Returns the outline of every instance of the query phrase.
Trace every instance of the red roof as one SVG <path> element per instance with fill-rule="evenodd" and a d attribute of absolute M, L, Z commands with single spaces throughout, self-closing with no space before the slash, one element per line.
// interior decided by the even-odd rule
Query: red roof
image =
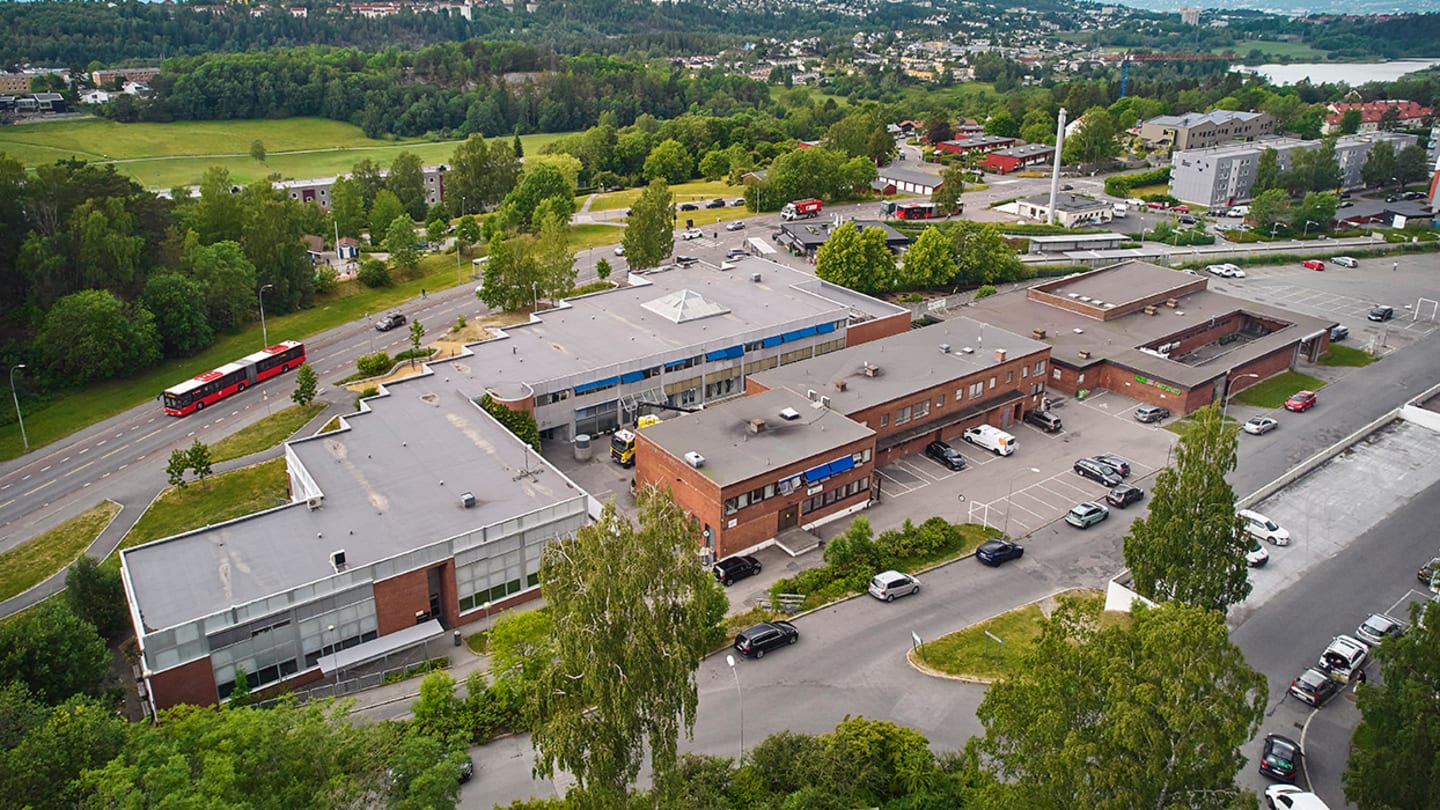
<path fill-rule="evenodd" d="M 1386 110 L 1391 107 L 1398 108 L 1400 120 L 1414 120 L 1422 118 L 1430 113 L 1431 109 L 1409 100 L 1388 100 L 1362 103 L 1339 102 L 1329 105 L 1330 113 L 1327 117 L 1327 124 L 1339 125 L 1345 112 L 1353 109 L 1360 110 L 1362 117 L 1362 123 L 1378 123 Z"/>

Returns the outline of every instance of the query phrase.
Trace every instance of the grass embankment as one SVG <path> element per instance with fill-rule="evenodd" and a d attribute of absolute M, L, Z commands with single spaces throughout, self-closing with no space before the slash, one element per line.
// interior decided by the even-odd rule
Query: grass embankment
<path fill-rule="evenodd" d="M 94 541 L 121 509 L 120 503 L 106 500 L 91 509 L 32 539 L 0 555 L 0 600 L 8 599 L 27 590 L 68 566 Z"/>
<path fill-rule="evenodd" d="M 1364 367 L 1379 359 L 1365 351 L 1346 346 L 1332 343 L 1324 356 L 1319 359 L 1318 364 L 1323 366 L 1340 367 Z"/>
<path fill-rule="evenodd" d="M 980 680 L 998 680 L 1012 674 L 1016 666 L 1033 648 L 1040 637 L 1045 614 L 1042 605 L 1052 605 L 1054 597 L 1041 603 L 1028 604 L 964 629 L 923 644 L 917 652 L 910 653 L 926 667 L 949 675 Z M 1129 613 L 1102 612 L 1101 625 L 1117 624 L 1129 621 Z M 1094 600 L 1103 602 L 1104 595 L 1097 591 L 1082 590 L 1073 592 Z M 987 632 L 1003 640 L 1002 645 L 987 636 Z"/>
<path fill-rule="evenodd" d="M 171 486 L 154 502 L 121 542 L 120 549 L 127 548 L 240 517 L 285 504 L 289 499 L 284 458 L 279 458 L 212 477 L 203 482 L 192 481 L 183 488 Z"/>
<path fill-rule="evenodd" d="M 212 464 L 242 457 L 274 447 L 287 439 L 327 407 L 324 403 L 313 402 L 307 406 L 292 405 L 236 432 L 215 443 L 210 447 Z"/>
<path fill-rule="evenodd" d="M 743 188 L 729 185 L 723 181 L 710 181 L 698 180 L 670 186 L 670 190 L 677 205 L 688 202 L 695 203 L 707 202 L 718 197 L 728 201 L 743 195 Z M 590 211 L 604 211 L 630 208 L 642 193 L 643 188 L 633 188 L 597 194 L 590 207 Z M 681 216 L 699 212 L 676 212 Z M 743 206 L 739 210 L 744 211 Z"/>
<path fill-rule="evenodd" d="M 217 121 L 123 124 L 96 118 L 28 124 L 0 129 L 0 149 L 30 168 L 73 157 L 92 162 L 113 162 L 117 171 L 132 177 L 148 188 L 161 189 L 198 184 L 205 171 L 215 165 L 229 170 L 232 181 L 245 185 L 275 173 L 289 179 L 333 176 L 350 171 L 356 163 L 367 158 L 385 167 L 402 151 L 414 152 L 426 165 L 451 162 L 458 141 L 432 141 L 421 139 L 369 139 L 354 125 L 321 118 L 292 118 L 273 120 Z M 569 133 L 545 133 L 520 137 L 525 154 L 539 154 L 544 146 Z M 264 163 L 249 156 L 249 145 L 259 139 L 268 151 Z"/>
<path fill-rule="evenodd" d="M 1271 408 L 1281 407 L 1289 397 L 1301 390 L 1317 391 L 1324 386 L 1325 382 L 1317 378 L 1296 371 L 1289 371 L 1246 388 L 1231 397 L 1232 401 L 1256 407 Z"/>

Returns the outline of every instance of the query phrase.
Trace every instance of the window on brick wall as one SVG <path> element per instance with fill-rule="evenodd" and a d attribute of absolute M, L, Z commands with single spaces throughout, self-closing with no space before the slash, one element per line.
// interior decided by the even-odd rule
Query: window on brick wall
<path fill-rule="evenodd" d="M 895 415 L 895 425 L 901 425 L 909 422 L 912 417 L 912 410 L 911 406 L 906 406 L 899 409 Z"/>

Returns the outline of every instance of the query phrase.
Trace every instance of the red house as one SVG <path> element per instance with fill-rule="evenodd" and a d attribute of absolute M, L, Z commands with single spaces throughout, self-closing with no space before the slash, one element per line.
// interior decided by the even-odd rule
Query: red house
<path fill-rule="evenodd" d="M 990 152 L 979 165 L 984 169 L 993 173 L 1006 174 L 1033 165 L 1047 163 L 1053 156 L 1055 151 L 1054 147 L 1042 144 L 1028 144 Z"/>
<path fill-rule="evenodd" d="M 937 150 L 958 155 L 964 155 L 971 152 L 989 152 L 1014 146 L 1019 142 L 1015 138 L 996 136 L 978 136 L 945 141 L 935 145 Z"/>

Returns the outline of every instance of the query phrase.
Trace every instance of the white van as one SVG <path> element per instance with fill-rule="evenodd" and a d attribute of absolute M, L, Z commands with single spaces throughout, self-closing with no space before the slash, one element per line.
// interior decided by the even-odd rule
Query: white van
<path fill-rule="evenodd" d="M 1112 204 L 1112 216 L 1115 218 L 1124 218 L 1128 216 L 1128 207 L 1126 203 L 1117 202 Z"/>
<path fill-rule="evenodd" d="M 966 429 L 962 435 L 963 439 L 979 447 L 990 450 L 997 455 L 1008 456 L 1014 452 L 1018 444 L 1016 437 L 991 425 L 986 424 Z"/>

